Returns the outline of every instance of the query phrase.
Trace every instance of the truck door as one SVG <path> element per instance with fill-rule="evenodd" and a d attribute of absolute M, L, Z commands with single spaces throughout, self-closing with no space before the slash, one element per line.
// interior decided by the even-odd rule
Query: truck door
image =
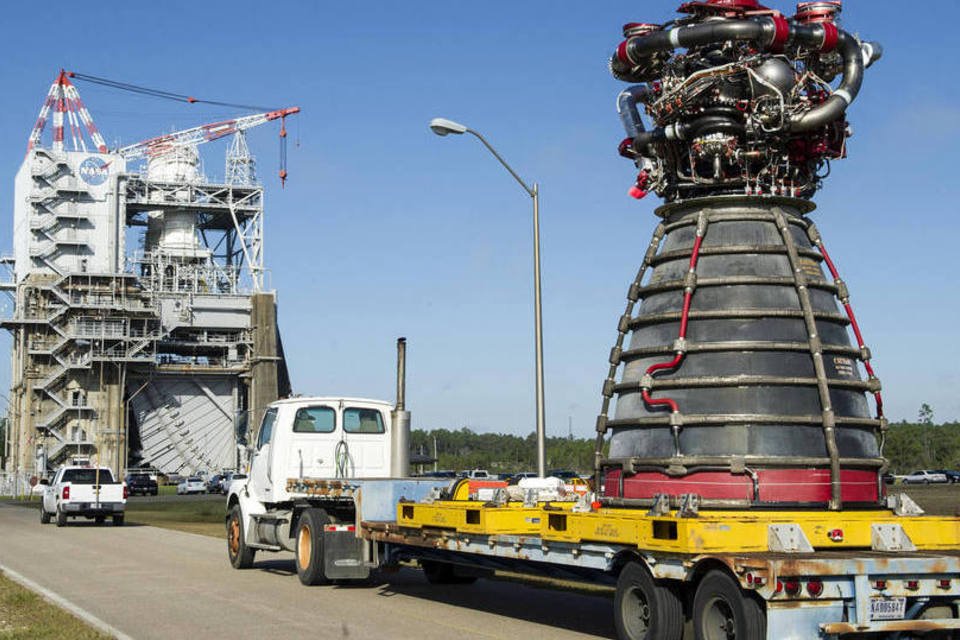
<path fill-rule="evenodd" d="M 326 405 L 316 405 L 297 408 L 293 421 L 290 439 L 291 444 L 287 457 L 287 477 L 338 478 L 336 462 L 339 438 L 337 432 L 337 412 L 335 407 Z"/>
<path fill-rule="evenodd" d="M 272 437 L 277 415 L 276 407 L 267 409 L 262 420 L 255 449 L 252 456 L 250 466 L 250 487 L 255 497 L 261 501 L 270 501 L 272 494 L 273 480 L 270 473 L 271 456 L 270 454 Z"/>
<path fill-rule="evenodd" d="M 56 503 L 57 485 L 62 474 L 63 470 L 61 468 L 51 480 L 49 485 L 45 486 L 42 498 L 44 511 L 51 514 L 56 512 Z"/>
<path fill-rule="evenodd" d="M 389 461 L 390 437 L 385 425 L 385 420 L 380 410 L 374 408 L 354 407 L 348 406 L 343 409 L 343 441 L 341 458 L 347 458 L 347 477 L 368 478 L 389 477 L 390 473 Z"/>

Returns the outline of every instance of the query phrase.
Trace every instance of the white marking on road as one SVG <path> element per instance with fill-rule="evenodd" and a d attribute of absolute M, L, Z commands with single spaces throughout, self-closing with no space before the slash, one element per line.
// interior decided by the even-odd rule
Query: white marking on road
<path fill-rule="evenodd" d="M 6 566 L 0 563 L 0 570 L 7 576 L 24 587 L 37 593 L 47 600 L 71 613 L 99 631 L 110 635 L 119 640 L 134 640 L 132 637 L 122 632 L 98 618 L 89 612 L 52 591 L 38 584 Z"/>

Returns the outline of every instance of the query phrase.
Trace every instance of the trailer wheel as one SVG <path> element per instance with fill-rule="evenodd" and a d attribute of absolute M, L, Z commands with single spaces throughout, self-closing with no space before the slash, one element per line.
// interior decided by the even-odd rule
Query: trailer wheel
<path fill-rule="evenodd" d="M 450 563 L 428 560 L 421 560 L 419 562 L 427 580 L 431 584 L 441 585 L 458 584 L 473 584 L 478 578 L 477 576 L 459 575 L 458 574 L 454 565 Z"/>
<path fill-rule="evenodd" d="M 699 584 L 694 598 L 693 615 L 696 640 L 763 640 L 766 636 L 766 621 L 760 603 L 742 591 L 739 585 L 725 572 L 715 570 L 707 574 Z"/>
<path fill-rule="evenodd" d="M 40 520 L 41 524 L 47 524 L 51 522 L 51 514 L 45 511 L 41 503 L 40 510 Z"/>
<path fill-rule="evenodd" d="M 326 584 L 330 583 L 323 571 L 324 559 L 323 526 L 331 521 L 325 510 L 317 508 L 308 508 L 303 511 L 298 522 L 296 540 L 296 563 L 298 576 L 302 584 L 309 586 Z"/>
<path fill-rule="evenodd" d="M 925 607 L 917 618 L 920 619 L 949 619 L 955 617 L 954 608 L 949 602 L 940 601 L 931 603 Z M 954 630 L 942 630 L 917 633 L 909 633 L 900 635 L 903 640 L 955 640 L 960 637 L 960 631 Z"/>
<path fill-rule="evenodd" d="M 239 504 L 235 504 L 230 511 L 226 526 L 228 555 L 232 566 L 236 569 L 246 569 L 252 566 L 255 550 L 246 545 L 241 508 Z"/>
<path fill-rule="evenodd" d="M 61 528 L 67 524 L 67 515 L 58 505 L 56 515 L 56 525 Z"/>
<path fill-rule="evenodd" d="M 637 562 L 629 562 L 623 567 L 617 582 L 614 603 L 614 618 L 619 640 L 680 640 L 683 634 L 683 620 L 682 605 L 676 593 L 668 587 L 657 583 L 643 565 Z"/>

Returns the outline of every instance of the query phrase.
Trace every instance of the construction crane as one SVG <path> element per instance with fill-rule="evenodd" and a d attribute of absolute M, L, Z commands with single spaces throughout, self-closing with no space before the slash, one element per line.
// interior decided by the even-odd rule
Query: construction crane
<path fill-rule="evenodd" d="M 279 177 L 283 186 L 287 177 L 286 162 L 286 117 L 301 112 L 299 107 L 273 109 L 201 99 L 192 96 L 144 87 L 93 76 L 61 70 L 50 89 L 28 140 L 27 151 L 39 145 L 48 117 L 53 113 L 53 136 L 52 149 L 63 152 L 67 127 L 75 151 L 87 151 L 84 135 L 89 137 L 94 147 L 101 153 L 108 153 L 108 148 L 70 79 L 74 78 L 117 89 L 158 98 L 193 104 L 205 104 L 261 111 L 255 114 L 224 120 L 166 134 L 115 150 L 127 160 L 147 159 L 168 153 L 178 148 L 198 145 L 232 135 L 243 138 L 245 130 L 279 119 L 281 124 L 280 135 L 281 146 Z M 250 164 L 250 170 L 238 172 L 248 176 L 252 175 L 252 163 L 244 139 L 237 140 L 230 153 L 234 155 L 235 164 Z M 240 158 L 237 154 L 246 154 L 247 158 Z"/>
<path fill-rule="evenodd" d="M 280 118 L 281 124 L 280 136 L 281 140 L 281 164 L 279 175 L 282 185 L 287 177 L 285 145 L 287 133 L 284 118 L 300 112 L 299 106 L 286 108 L 207 124 L 159 136 L 120 148 L 116 151 L 127 160 L 132 160 L 155 157 L 169 153 L 175 149 L 202 144 L 233 134 L 241 134 L 247 130 Z"/>

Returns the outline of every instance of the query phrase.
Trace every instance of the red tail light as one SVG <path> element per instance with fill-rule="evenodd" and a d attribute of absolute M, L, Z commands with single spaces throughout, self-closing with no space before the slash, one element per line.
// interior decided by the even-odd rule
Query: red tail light
<path fill-rule="evenodd" d="M 70 488 L 69 486 L 65 486 L 62 490 L 62 499 L 65 500 L 69 500 L 70 496 Z"/>
<path fill-rule="evenodd" d="M 801 590 L 801 582 L 797 579 L 787 579 L 783 581 L 783 588 L 785 593 L 789 596 L 795 596 L 799 594 Z"/>
<path fill-rule="evenodd" d="M 128 492 L 128 488 L 125 484 L 123 487 L 123 499 L 127 499 L 129 494 Z"/>
<path fill-rule="evenodd" d="M 818 580 L 813 580 L 807 583 L 807 591 L 810 596 L 815 597 L 820 596 L 823 592 L 823 583 Z"/>
<path fill-rule="evenodd" d="M 905 585 L 906 589 L 911 590 L 918 590 L 920 585 L 919 580 L 906 580 Z"/>

